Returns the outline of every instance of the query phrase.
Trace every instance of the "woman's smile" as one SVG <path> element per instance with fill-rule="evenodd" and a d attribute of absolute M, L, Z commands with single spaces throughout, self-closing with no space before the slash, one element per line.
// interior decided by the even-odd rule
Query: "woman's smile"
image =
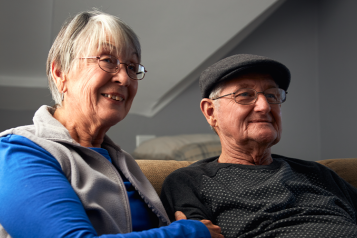
<path fill-rule="evenodd" d="M 101 95 L 107 98 L 112 100 L 121 102 L 124 101 L 124 96 L 116 94 L 109 93 L 109 94 L 104 93 L 102 94 Z"/>

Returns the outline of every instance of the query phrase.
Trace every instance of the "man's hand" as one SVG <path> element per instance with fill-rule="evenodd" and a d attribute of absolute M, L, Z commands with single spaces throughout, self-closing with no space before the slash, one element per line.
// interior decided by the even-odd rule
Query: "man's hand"
<path fill-rule="evenodd" d="M 215 225 L 209 220 L 201 220 L 202 223 L 208 228 L 211 235 L 211 238 L 224 238 L 224 237 L 221 233 L 221 228 L 219 226 Z M 175 213 L 175 217 L 176 221 L 184 219 L 186 220 L 187 218 L 184 213 L 180 211 L 176 211 Z"/>
<path fill-rule="evenodd" d="M 186 215 L 182 212 L 180 211 L 176 211 L 175 213 L 175 217 L 176 221 L 181 220 L 187 220 L 187 219 Z"/>

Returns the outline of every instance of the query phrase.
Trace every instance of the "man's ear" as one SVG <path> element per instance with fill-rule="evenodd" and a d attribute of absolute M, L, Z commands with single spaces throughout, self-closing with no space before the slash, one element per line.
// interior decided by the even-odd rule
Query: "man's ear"
<path fill-rule="evenodd" d="M 214 128 L 216 127 L 217 121 L 215 110 L 217 110 L 215 107 L 213 100 L 212 100 L 208 98 L 203 98 L 200 103 L 200 106 L 201 110 L 205 117 L 208 123 Z"/>
<path fill-rule="evenodd" d="M 63 74 L 61 70 L 58 66 L 56 62 L 52 62 L 51 67 L 51 73 L 56 85 L 59 92 L 66 92 L 67 90 L 65 83 L 66 82 L 66 78 L 64 74 Z"/>

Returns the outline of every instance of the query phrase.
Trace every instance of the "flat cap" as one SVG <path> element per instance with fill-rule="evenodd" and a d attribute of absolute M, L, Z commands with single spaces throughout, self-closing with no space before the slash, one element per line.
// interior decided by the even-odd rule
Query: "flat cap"
<path fill-rule="evenodd" d="M 287 91 L 290 83 L 290 72 L 288 68 L 284 65 L 276 61 L 263 56 L 252 55 L 248 54 L 238 54 L 223 59 L 217 62 L 209 67 L 201 73 L 199 80 L 200 89 L 201 89 L 202 98 L 208 98 L 211 92 L 216 85 L 221 82 L 233 79 L 243 74 L 250 73 L 266 73 L 270 74 L 279 87 Z"/>

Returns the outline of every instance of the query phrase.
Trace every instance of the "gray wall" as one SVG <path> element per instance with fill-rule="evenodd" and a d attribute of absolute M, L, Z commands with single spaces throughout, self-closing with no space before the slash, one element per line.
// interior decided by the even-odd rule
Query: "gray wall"
<path fill-rule="evenodd" d="M 293 157 L 302 158 L 308 160 L 320 160 L 319 124 L 317 68 L 317 37 L 316 33 L 317 25 L 317 2 L 309 0 L 289 0 L 237 47 L 228 54 L 247 53 L 264 55 L 281 61 L 290 68 L 292 75 L 292 81 L 288 96 L 288 101 L 282 105 L 283 117 L 283 134 L 281 142 L 273 147 L 273 152 Z M 187 89 L 187 90 L 153 118 L 149 119 L 138 116 L 130 115 L 109 132 L 110 136 L 118 141 L 127 150 L 132 152 L 135 135 L 140 134 L 171 135 L 186 133 L 212 133 L 199 108 L 200 94 L 197 81 Z M 300 91 L 304 94 L 302 98 Z M 120 133 L 126 134 L 123 137 Z"/>
<path fill-rule="evenodd" d="M 335 1 L 337 0 L 325 0 L 320 1 L 319 22 L 319 45 L 318 49 L 319 55 L 319 76 L 321 132 L 321 158 L 338 158 L 357 157 L 357 124 L 357 116 L 356 95 L 357 81 L 356 77 L 357 51 L 356 44 L 357 40 L 356 17 L 357 1 L 351 0 Z"/>
<path fill-rule="evenodd" d="M 267 56 L 277 60 L 283 63 L 290 69 L 292 77 L 290 87 L 288 91 L 287 100 L 282 106 L 283 124 L 283 132 L 282 139 L 278 144 L 273 147 L 272 151 L 279 154 L 307 160 L 320 160 L 319 122 L 319 109 L 318 86 L 317 77 L 318 73 L 317 68 L 318 64 L 317 59 L 317 37 L 316 33 L 317 25 L 317 2 L 309 0 L 289 0 L 281 7 L 262 25 L 231 53 L 249 53 Z"/>
<path fill-rule="evenodd" d="M 310 0 L 288 0 L 281 7 L 238 46 L 226 56 L 238 53 L 247 53 L 263 55 L 273 58 L 282 62 L 290 68 L 292 75 L 292 80 L 287 102 L 282 105 L 283 119 L 283 134 L 281 142 L 273 148 L 272 152 L 307 160 L 316 160 L 332 158 L 357 157 L 354 151 L 355 133 L 357 128 L 354 124 L 357 111 L 354 107 L 354 84 L 352 63 L 355 55 L 354 43 L 357 36 L 353 30 L 353 24 L 357 19 L 353 10 L 357 7 L 357 2 L 350 0 L 339 1 L 333 0 L 314 1 Z M 199 109 L 200 94 L 197 81 L 188 88 L 188 89 L 152 118 L 148 118 L 135 115 L 129 115 L 108 132 L 109 136 L 126 150 L 132 152 L 135 148 L 135 135 L 153 134 L 158 136 L 194 133 L 212 133 Z M 22 111 L 0 110 L 1 117 L 0 130 L 16 126 L 30 123 L 33 111 Z M 38 93 L 44 98 L 44 104 L 50 101 L 43 91 Z M 336 82 L 342 82 L 341 86 L 337 86 Z M 342 99 L 346 106 L 341 105 Z"/>

